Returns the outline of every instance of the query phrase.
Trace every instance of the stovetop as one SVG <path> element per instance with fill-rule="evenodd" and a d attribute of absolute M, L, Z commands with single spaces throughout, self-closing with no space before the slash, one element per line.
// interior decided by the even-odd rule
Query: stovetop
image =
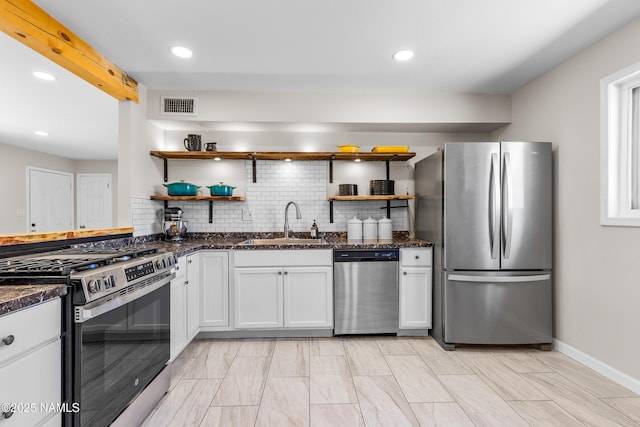
<path fill-rule="evenodd" d="M 72 248 L 48 252 L 0 259 L 0 277 L 7 276 L 52 276 L 63 277 L 80 272 L 110 265 L 147 255 L 156 253 L 158 249 L 145 248 L 141 249 L 127 248 L 98 249 L 93 248 Z"/>

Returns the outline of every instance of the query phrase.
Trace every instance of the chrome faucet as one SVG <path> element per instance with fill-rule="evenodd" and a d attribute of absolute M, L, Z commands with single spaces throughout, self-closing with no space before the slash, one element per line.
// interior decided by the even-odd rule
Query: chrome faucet
<path fill-rule="evenodd" d="M 302 217 L 299 206 L 295 202 L 291 201 L 289 202 L 288 202 L 285 208 L 285 213 L 284 234 L 284 239 L 289 238 L 289 232 L 288 213 L 288 209 L 291 204 L 295 205 L 296 211 L 296 217 L 297 219 L 301 219 Z"/>

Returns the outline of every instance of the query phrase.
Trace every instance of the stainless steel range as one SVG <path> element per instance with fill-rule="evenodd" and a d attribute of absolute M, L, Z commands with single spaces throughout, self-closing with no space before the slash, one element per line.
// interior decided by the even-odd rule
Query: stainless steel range
<path fill-rule="evenodd" d="M 64 425 L 80 426 L 139 425 L 169 387 L 169 371 L 165 368 L 169 359 L 170 343 L 170 282 L 175 276 L 173 269 L 177 258 L 170 252 L 159 252 L 155 249 L 98 249 L 74 248 L 32 255 L 0 259 L 0 284 L 37 283 L 66 283 L 71 290 L 63 300 L 64 306 L 62 323 L 63 361 L 63 402 L 79 405 L 80 411 L 65 413 Z"/>

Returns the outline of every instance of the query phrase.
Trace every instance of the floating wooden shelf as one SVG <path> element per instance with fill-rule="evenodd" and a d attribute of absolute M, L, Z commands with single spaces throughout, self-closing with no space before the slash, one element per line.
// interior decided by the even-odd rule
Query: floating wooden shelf
<path fill-rule="evenodd" d="M 347 152 L 225 152 L 217 151 L 213 152 L 203 151 L 151 151 L 150 155 L 160 158 L 165 159 L 202 160 L 220 158 L 220 159 L 241 160 L 282 160 L 286 159 L 297 160 L 354 160 L 358 158 L 365 161 L 405 161 L 414 157 L 415 153 L 404 152 L 400 153 L 372 152 L 359 152 L 355 153 Z"/>
<path fill-rule="evenodd" d="M 190 200 L 197 201 L 203 200 L 208 201 L 245 201 L 247 197 L 241 196 L 172 196 L 156 195 L 152 195 L 149 199 L 156 200 L 172 201 L 170 200 L 188 201 Z"/>
<path fill-rule="evenodd" d="M 388 200 L 410 200 L 416 197 L 413 195 L 364 195 L 362 196 L 328 196 L 327 199 L 329 201 L 352 201 L 381 200 L 385 201 Z"/>
<path fill-rule="evenodd" d="M 173 196 L 155 195 L 151 195 L 149 199 L 156 200 L 160 200 L 164 201 L 165 210 L 168 206 L 168 201 L 209 201 L 209 223 L 213 223 L 213 201 L 245 201 L 247 197 L 241 196 Z"/>
<path fill-rule="evenodd" d="M 369 195 L 355 196 L 328 196 L 327 199 L 330 205 L 330 223 L 333 223 L 333 205 L 334 201 L 386 201 L 386 207 L 380 209 L 386 209 L 386 214 L 387 218 L 391 218 L 391 208 L 408 208 L 408 204 L 408 200 L 415 199 L 415 195 Z M 407 201 L 403 206 L 391 206 L 391 200 L 403 200 Z"/>

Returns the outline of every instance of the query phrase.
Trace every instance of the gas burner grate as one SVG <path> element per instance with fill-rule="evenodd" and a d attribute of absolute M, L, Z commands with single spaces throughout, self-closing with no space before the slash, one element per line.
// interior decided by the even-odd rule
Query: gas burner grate
<path fill-rule="evenodd" d="M 36 255 L 4 259 L 0 260 L 0 276 L 48 276 L 67 276 L 73 273 L 114 264 L 157 252 L 157 249 L 141 249 L 135 250 L 111 249 L 73 248 Z"/>

